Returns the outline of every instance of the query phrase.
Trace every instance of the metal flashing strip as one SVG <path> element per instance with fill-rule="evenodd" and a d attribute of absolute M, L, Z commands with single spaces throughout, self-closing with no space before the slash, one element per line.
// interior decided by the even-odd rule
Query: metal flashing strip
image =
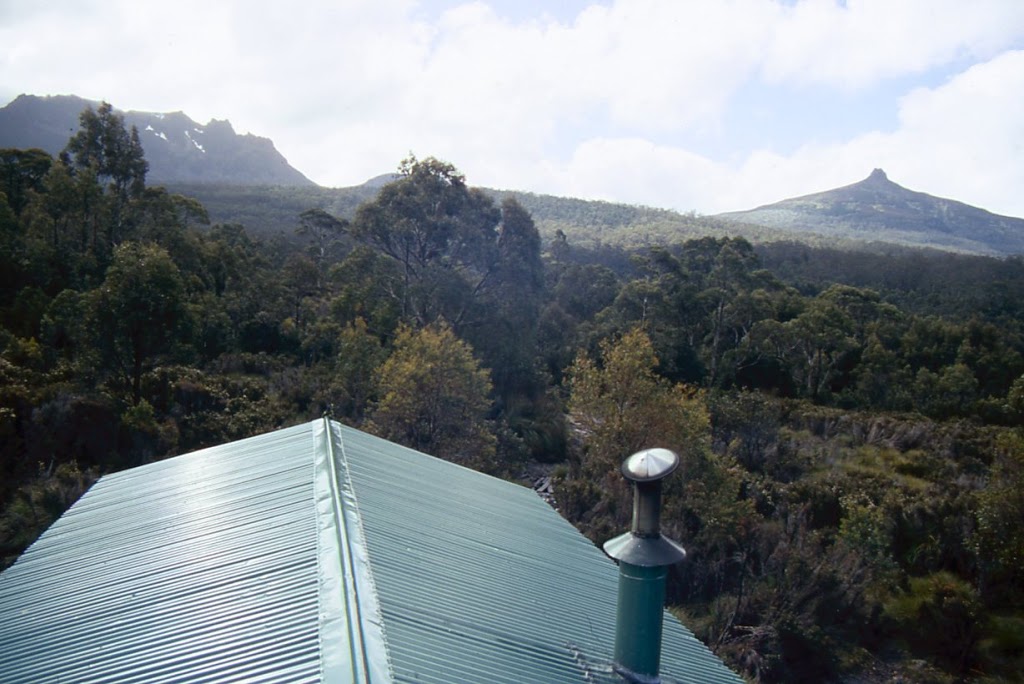
<path fill-rule="evenodd" d="M 357 506 L 345 458 L 340 426 L 325 418 L 312 424 L 314 444 L 314 485 L 317 517 L 320 645 L 322 681 L 327 683 L 388 684 L 393 681 L 381 614 Z"/>

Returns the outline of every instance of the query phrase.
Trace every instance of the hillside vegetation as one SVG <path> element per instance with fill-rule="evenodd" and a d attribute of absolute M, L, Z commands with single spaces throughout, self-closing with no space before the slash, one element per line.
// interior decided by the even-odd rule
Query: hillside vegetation
<path fill-rule="evenodd" d="M 549 472 L 560 512 L 597 542 L 629 528 L 629 492 L 617 465 L 634 450 L 659 445 L 679 452 L 683 467 L 666 485 L 663 525 L 690 553 L 669 579 L 672 609 L 736 670 L 755 682 L 1013 682 L 1024 666 L 1024 261 L 899 249 L 857 252 L 712 234 L 629 249 L 617 243 L 578 240 L 562 227 L 593 221 L 601 206 L 525 195 L 505 196 L 472 187 L 453 165 L 436 159 L 405 159 L 392 182 L 365 188 L 366 196 L 300 191 L 197 189 L 201 200 L 146 183 L 147 162 L 117 113 L 86 111 L 62 161 L 38 150 L 0 150 L 0 551 L 8 564 L 100 475 L 327 415 L 423 451 L 510 479 Z M 238 221 L 210 220 L 210 205 L 237 211 L 264 198 L 274 209 L 259 232 Z M 678 220 L 657 210 L 622 207 L 607 229 Z M 705 219 L 679 216 L 680 225 L 711 226 Z"/>
<path fill-rule="evenodd" d="M 786 242 L 846 250 L 893 253 L 901 248 L 930 249 L 953 253 L 993 255 L 1024 254 L 1024 220 L 996 215 L 968 205 L 903 189 L 877 170 L 869 179 L 843 188 L 776 203 L 750 211 L 708 216 L 655 208 L 521 192 L 483 189 L 497 201 L 512 197 L 529 211 L 545 241 L 563 237 L 577 247 L 596 249 L 609 248 L 631 250 L 675 244 L 702 237 L 743 237 L 758 245 Z M 383 185 L 370 180 L 364 185 L 345 188 L 270 186 L 241 186 L 229 184 L 170 184 L 172 190 L 201 200 L 215 223 L 241 223 L 256 235 L 271 235 L 295 223 L 296 214 L 312 206 L 343 218 L 352 218 L 359 204 L 373 198 Z"/>
<path fill-rule="evenodd" d="M 798 241 L 804 244 L 842 246 L 857 249 L 871 249 L 870 236 L 862 239 L 837 239 L 688 213 L 682 214 L 671 210 L 529 193 L 481 188 L 498 203 L 509 198 L 514 199 L 530 213 L 544 241 L 563 238 L 577 248 L 631 250 L 660 245 L 679 244 L 692 238 L 743 236 L 756 243 Z M 369 181 L 363 185 L 344 188 L 245 185 L 206 183 L 168 183 L 168 190 L 199 200 L 207 210 L 212 223 L 244 225 L 252 235 L 264 238 L 289 235 L 298 223 L 298 215 L 308 208 L 318 208 L 340 218 L 351 219 L 360 205 L 376 196 L 382 185 Z"/>

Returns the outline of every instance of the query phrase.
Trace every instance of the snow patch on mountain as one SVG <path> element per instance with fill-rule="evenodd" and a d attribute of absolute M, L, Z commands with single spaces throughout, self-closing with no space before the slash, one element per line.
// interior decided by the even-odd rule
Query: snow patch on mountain
<path fill-rule="evenodd" d="M 192 137 L 188 130 L 186 130 L 185 133 L 186 136 L 189 140 L 198 150 L 205 154 L 206 150 L 204 149 L 203 145 L 193 138 Z"/>

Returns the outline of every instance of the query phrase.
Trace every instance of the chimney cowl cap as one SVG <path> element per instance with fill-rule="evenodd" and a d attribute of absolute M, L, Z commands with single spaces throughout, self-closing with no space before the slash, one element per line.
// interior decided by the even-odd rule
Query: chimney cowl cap
<path fill-rule="evenodd" d="M 647 482 L 659 480 L 671 474 L 679 466 L 679 457 L 675 452 L 662 448 L 652 448 L 635 453 L 624 461 L 621 468 L 623 475 L 628 479 L 635 482 Z"/>

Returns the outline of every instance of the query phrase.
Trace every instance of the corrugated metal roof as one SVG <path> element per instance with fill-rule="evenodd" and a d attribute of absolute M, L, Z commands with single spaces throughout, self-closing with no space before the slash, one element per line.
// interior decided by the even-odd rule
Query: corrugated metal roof
<path fill-rule="evenodd" d="M 528 488 L 483 475 L 348 428 L 335 426 L 355 489 L 384 620 L 395 681 L 450 683 L 622 681 L 611 673 L 618 577 L 615 564 Z M 672 616 L 666 612 L 662 661 L 663 680 L 698 683 L 742 681 Z"/>
<path fill-rule="evenodd" d="M 7 682 L 323 681 L 332 682 L 618 682 L 611 668 L 618 573 L 613 563 L 529 489 L 488 477 L 324 420 L 103 477 L 0 578 L 0 680 Z M 672 616 L 666 614 L 662 668 L 665 682 L 741 682 Z"/>

